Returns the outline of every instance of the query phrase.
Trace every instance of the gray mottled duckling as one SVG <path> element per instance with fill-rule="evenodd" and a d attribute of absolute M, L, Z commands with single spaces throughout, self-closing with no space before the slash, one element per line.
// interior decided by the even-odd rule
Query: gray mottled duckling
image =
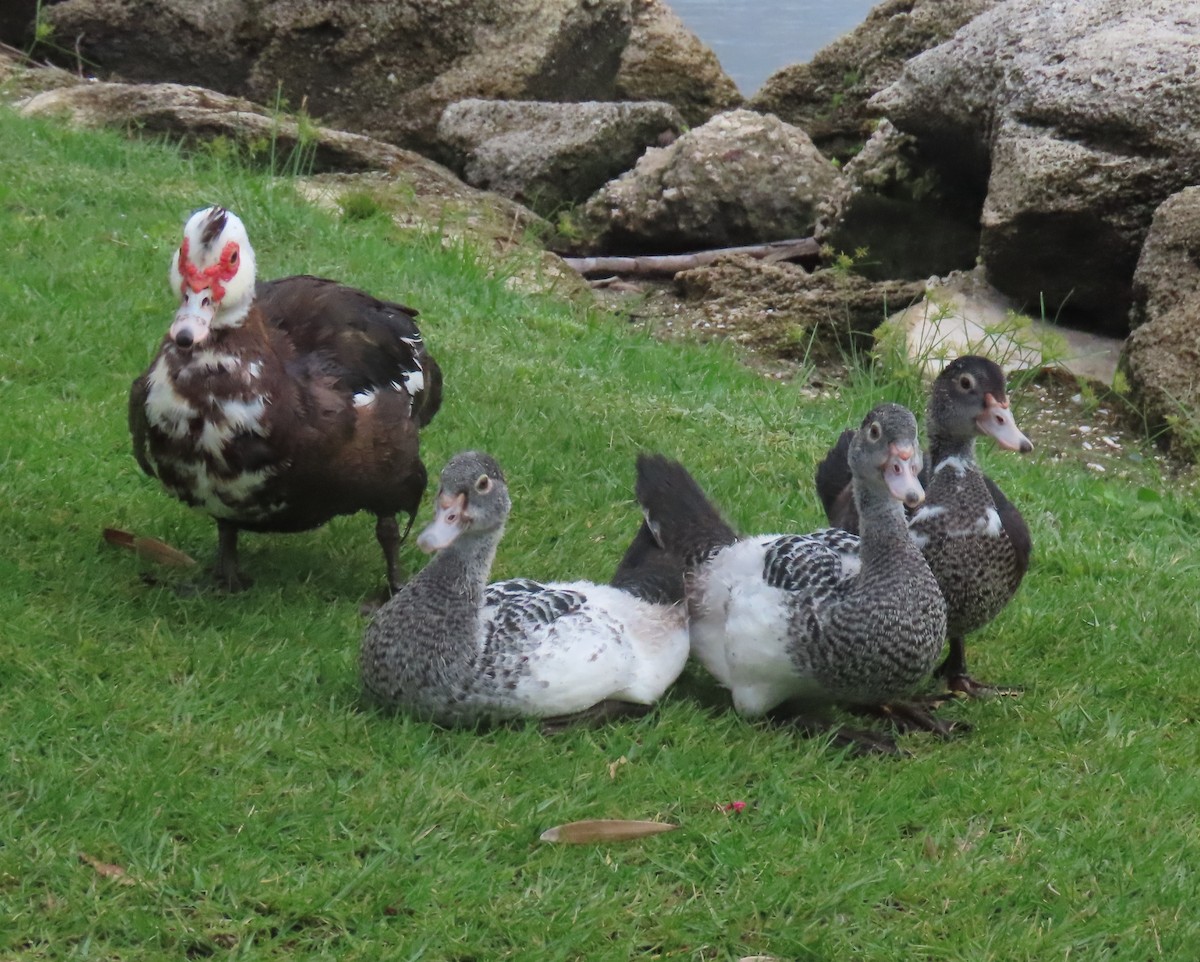
<path fill-rule="evenodd" d="M 933 382 L 926 417 L 930 451 L 922 481 L 926 489 L 925 503 L 910 519 L 911 536 L 922 550 L 947 602 L 949 652 L 934 674 L 944 679 L 950 690 L 973 696 L 997 690 L 969 676 L 965 651 L 965 636 L 990 622 L 1011 600 L 1028 569 L 1032 546 L 1029 529 L 1018 510 L 983 472 L 975 459 L 975 440 L 981 433 L 992 437 L 1002 449 L 1029 453 L 1034 446 L 1018 428 L 1010 412 L 1004 373 L 997 364 L 980 356 L 963 356 L 950 363 Z M 831 524 L 855 532 L 859 521 L 850 496 L 847 454 L 853 431 L 845 431 L 817 469 L 816 486 Z"/>
<path fill-rule="evenodd" d="M 624 713 L 639 713 L 655 702 L 682 671 L 688 652 L 687 610 L 682 601 L 682 566 L 666 555 L 647 529 L 639 532 L 618 569 L 615 586 L 580 582 L 544 584 L 522 579 L 487 582 L 511 506 L 506 480 L 497 462 L 487 454 L 472 451 L 458 454 L 443 469 L 434 519 L 418 537 L 418 546 L 436 557 L 378 611 L 361 644 L 361 683 L 369 701 L 448 726 L 471 726 L 517 718 L 596 719 Z"/>
<path fill-rule="evenodd" d="M 691 651 L 716 679 L 731 691 L 735 708 L 746 717 L 759 717 L 788 702 L 803 708 L 833 705 L 878 706 L 906 696 L 927 676 L 940 652 L 945 633 L 945 604 L 926 562 L 909 536 L 903 508 L 922 502 L 915 417 L 900 405 L 883 404 L 870 411 L 847 451 L 861 523 L 861 537 L 834 528 L 803 535 L 768 535 L 738 538 L 682 465 L 658 455 L 643 455 L 638 462 L 637 495 L 649 524 L 667 550 L 684 559 L 691 620 Z"/>

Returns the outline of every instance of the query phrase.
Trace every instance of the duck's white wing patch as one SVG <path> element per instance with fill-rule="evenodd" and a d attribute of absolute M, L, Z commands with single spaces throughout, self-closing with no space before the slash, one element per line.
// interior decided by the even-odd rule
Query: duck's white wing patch
<path fill-rule="evenodd" d="M 975 533 L 984 535 L 990 537 L 999 537 L 1002 532 L 1002 523 L 999 514 L 995 508 L 988 508 L 981 517 L 977 519 L 975 526 Z"/>

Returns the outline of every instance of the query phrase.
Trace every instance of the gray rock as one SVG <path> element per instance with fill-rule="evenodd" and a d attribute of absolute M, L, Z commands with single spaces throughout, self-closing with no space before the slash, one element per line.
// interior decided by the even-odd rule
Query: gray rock
<path fill-rule="evenodd" d="M 167 134 L 188 144 L 207 143 L 222 136 L 244 148 L 251 156 L 273 150 L 278 158 L 307 154 L 297 162 L 313 172 L 331 171 L 385 170 L 404 164 L 436 165 L 417 154 L 365 136 L 307 124 L 302 126 L 293 116 L 277 114 L 244 98 L 230 96 L 200 87 L 175 84 L 131 84 L 98 82 L 74 85 L 41 93 L 25 102 L 20 111 L 27 116 L 60 116 L 81 127 L 109 127 Z M 454 180 L 452 172 L 443 169 L 442 176 Z"/>
<path fill-rule="evenodd" d="M 1195 67 L 1200 54 L 1200 0 L 1011 0 L 976 18 L 946 43 L 911 60 L 898 81 L 872 99 L 871 105 L 919 140 L 923 153 L 943 174 L 987 185 L 982 211 L 981 255 L 991 283 L 1035 312 L 1043 301 L 1046 311 L 1097 329 L 1123 332 L 1130 303 L 1130 280 L 1155 207 L 1173 192 L 1200 180 L 1200 88 Z"/>
<path fill-rule="evenodd" d="M 1137 265 L 1133 286 L 1134 306 L 1130 317 L 1135 328 L 1127 340 L 1121 360 L 1136 405 L 1152 427 L 1172 427 L 1171 442 L 1193 456 L 1200 453 L 1200 385 L 1197 381 L 1197 359 L 1200 355 L 1200 187 L 1190 187 L 1170 197 L 1157 209 Z"/>
<path fill-rule="evenodd" d="M 791 65 L 771 75 L 747 105 L 753 109 L 771 113 L 805 130 L 824 153 L 847 160 L 872 133 L 877 116 L 865 106 L 872 95 L 896 80 L 908 59 L 949 39 L 955 31 L 979 14 L 995 6 L 1001 0 L 885 0 L 872 9 L 863 23 L 816 53 L 811 62 Z"/>
<path fill-rule="evenodd" d="M 693 34 L 663 0 L 632 0 L 632 23 L 629 41 L 623 52 L 616 80 L 617 99 L 634 100 L 666 101 L 677 107 L 689 125 L 698 127 L 717 113 L 739 106 L 743 100 L 734 82 L 724 71 L 714 53 Z"/>
<path fill-rule="evenodd" d="M 567 103 L 467 100 L 450 105 L 443 114 L 438 129 L 439 138 L 453 154 L 452 165 L 471 185 L 513 198 L 546 215 L 566 205 L 582 202 L 609 180 L 632 167 L 647 147 L 673 139 L 685 126 L 677 109 L 662 102 L 623 103 L 601 102 Z"/>
<path fill-rule="evenodd" d="M 78 38 L 81 55 L 122 80 L 185 82 L 271 104 L 281 99 L 288 109 L 303 109 L 326 125 L 367 134 L 437 156 L 436 125 L 446 104 L 469 98 L 545 100 L 628 99 L 617 87 L 632 29 L 631 0 L 374 0 L 370 4 L 329 0 L 263 0 L 254 4 L 233 0 L 65 0 L 42 11 L 60 36 Z M 706 79 L 697 74 L 689 85 L 664 84 L 687 98 L 689 109 L 704 100 Z M 643 89 L 653 84 L 653 70 L 640 82 Z"/>
<path fill-rule="evenodd" d="M 667 252 L 773 241 L 811 234 L 821 200 L 837 190 L 842 175 L 813 145 L 804 132 L 775 118 L 742 109 L 720 114 L 664 148 L 650 148 L 632 171 L 606 185 L 587 202 L 586 217 L 599 236 L 599 246 L 610 252 Z"/>

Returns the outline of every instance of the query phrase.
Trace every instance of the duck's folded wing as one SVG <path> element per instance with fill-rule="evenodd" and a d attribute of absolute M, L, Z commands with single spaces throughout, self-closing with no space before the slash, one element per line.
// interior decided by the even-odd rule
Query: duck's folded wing
<path fill-rule="evenodd" d="M 488 637 L 499 636 L 511 644 L 540 633 L 559 619 L 582 610 L 587 597 L 578 591 L 549 586 L 527 579 L 514 579 L 494 583 L 487 586 L 484 603 L 484 619 L 489 626 Z"/>
<path fill-rule="evenodd" d="M 855 573 L 859 567 L 858 552 L 859 538 L 840 529 L 825 529 L 808 535 L 779 536 L 764 544 L 763 580 L 771 586 L 788 591 L 820 596 L 826 595 Z"/>
<path fill-rule="evenodd" d="M 256 301 L 271 323 L 285 332 L 301 358 L 317 361 L 341 389 L 357 395 L 387 387 L 404 388 L 416 401 L 427 387 L 426 369 L 437 370 L 428 354 L 415 320 L 417 312 L 401 304 L 380 300 L 365 292 L 323 278 L 301 275 L 257 284 Z M 435 374 L 440 383 L 440 370 Z"/>
<path fill-rule="evenodd" d="M 548 716 L 578 712 L 627 687 L 633 669 L 631 649 L 624 637 L 621 617 L 589 597 L 585 591 L 618 596 L 622 593 L 607 586 L 559 586 L 515 579 L 488 585 L 483 614 L 485 626 L 484 660 L 511 681 L 502 697 L 509 698 L 520 714 Z"/>

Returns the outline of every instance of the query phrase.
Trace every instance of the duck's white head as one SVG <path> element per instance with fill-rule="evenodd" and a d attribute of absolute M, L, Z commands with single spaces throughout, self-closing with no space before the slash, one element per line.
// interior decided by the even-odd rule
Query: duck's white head
<path fill-rule="evenodd" d="M 214 330 L 241 326 L 253 302 L 256 270 L 255 256 L 243 223 L 234 213 L 216 206 L 197 211 L 189 219 L 184 228 L 182 243 L 170 262 L 169 278 L 172 289 L 180 295 L 180 304 L 168 334 L 179 349 L 186 350 L 204 344 Z"/>

